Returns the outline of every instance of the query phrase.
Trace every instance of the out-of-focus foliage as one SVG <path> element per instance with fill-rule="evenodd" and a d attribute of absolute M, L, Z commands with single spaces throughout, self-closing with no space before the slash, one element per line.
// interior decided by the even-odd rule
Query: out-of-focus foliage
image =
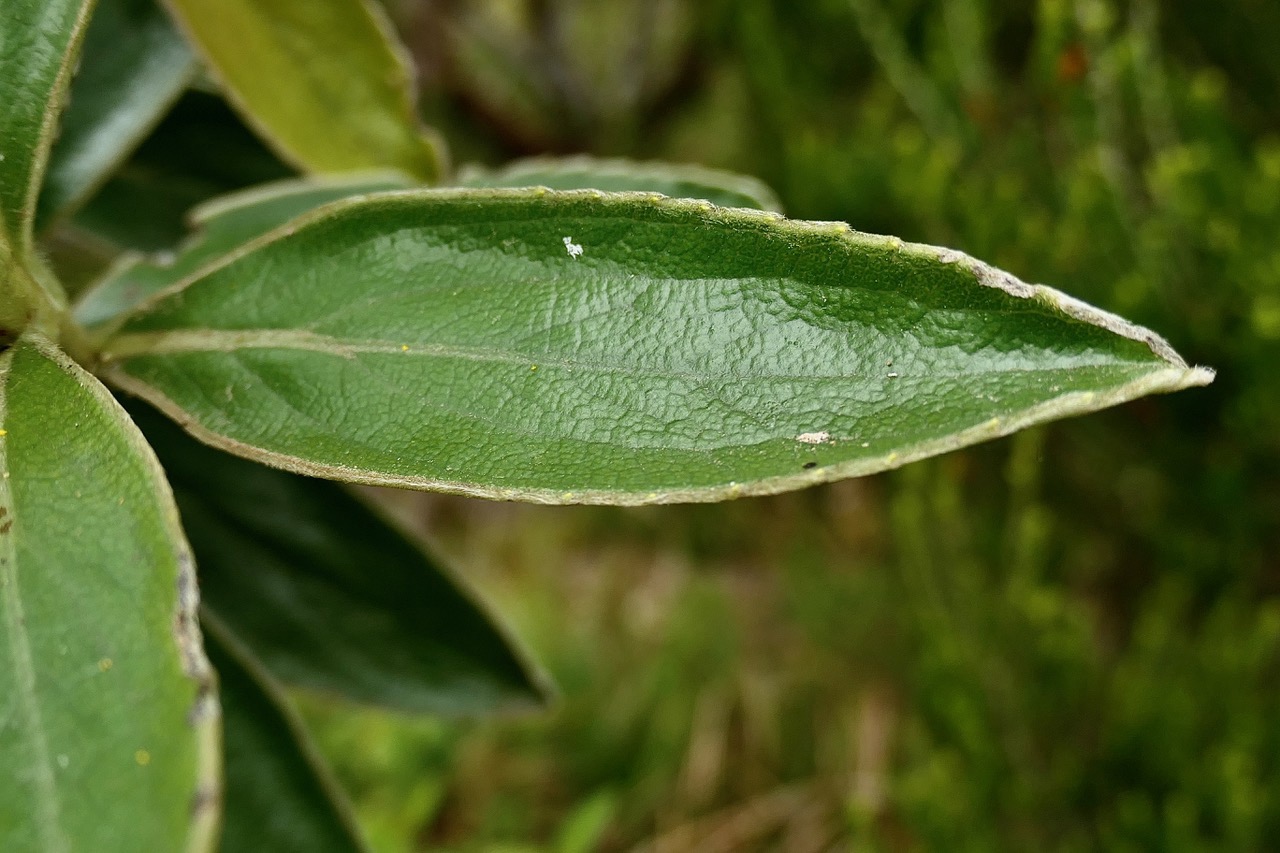
<path fill-rule="evenodd" d="M 423 722 L 307 701 L 307 711 L 379 850 L 799 850 L 1260 850 L 1280 837 L 1280 390 L 1280 66 L 1274 46 L 1280 8 L 1266 0 L 803 0 L 387 0 L 422 72 L 423 107 L 463 161 L 500 162 L 547 151 L 698 162 L 757 175 L 778 191 L 789 216 L 848 220 L 854 227 L 957 248 L 1168 333 L 1179 352 L 1219 371 L 1208 390 L 1149 400 L 883 475 L 789 496 L 702 507 L 623 509 L 513 507 L 418 496 L 389 497 L 430 532 L 515 622 L 560 683 L 562 706 L 545 716 L 483 722 Z M 151 175 L 185 173 L 175 211 L 218 191 L 279 175 L 281 167 L 246 141 L 206 162 L 172 162 L 219 108 L 199 92 L 188 96 L 122 173 L 79 216 L 100 231 L 117 222 L 110 205 L 147 193 Z M 151 248 L 173 240 L 149 233 L 117 235 L 122 244 Z M 241 142 L 221 114 L 211 126 Z"/>

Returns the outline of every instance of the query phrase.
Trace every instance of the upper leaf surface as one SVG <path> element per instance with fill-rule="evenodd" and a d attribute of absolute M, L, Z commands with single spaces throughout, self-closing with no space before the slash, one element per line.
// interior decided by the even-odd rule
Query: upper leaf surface
<path fill-rule="evenodd" d="M 539 157 L 518 161 L 496 170 L 469 169 L 460 174 L 459 186 L 485 188 L 542 186 L 558 190 L 591 189 L 614 192 L 655 192 L 676 198 L 702 199 L 721 206 L 781 211 L 781 203 L 769 187 L 752 177 L 694 165 L 645 162 L 577 156 L 564 158 Z"/>
<path fill-rule="evenodd" d="M 185 527 L 197 557 L 204 606 L 247 644 L 274 676 L 288 683 L 341 696 L 351 700 L 412 712 L 463 714 L 536 706 L 547 696 L 542 677 L 528 666 L 504 635 L 443 570 L 409 540 L 339 485 L 276 470 L 200 445 L 156 412 L 139 405 L 130 406 L 174 484 Z"/>
<path fill-rule="evenodd" d="M 195 70 L 195 58 L 165 12 L 152 0 L 100 0 L 87 32 L 78 73 L 72 87 L 72 93 L 51 158 L 37 210 L 38 229 L 83 200 L 119 164 L 185 88 Z"/>
<path fill-rule="evenodd" d="M 282 691 L 234 635 L 214 619 L 206 616 L 205 625 L 210 659 L 217 669 L 221 704 L 223 709 L 226 797 L 220 849 L 223 853 L 256 853 L 268 850 L 278 853 L 357 853 L 367 849 L 354 825 L 349 806 Z"/>
<path fill-rule="evenodd" d="M 92 4 L 91 0 L 5 0 L 0 28 L 0 226 L 20 256 L 29 248 L 37 193 L 57 124 L 62 96 L 71 75 L 72 62 Z"/>
<path fill-rule="evenodd" d="M 90 327 L 104 323 L 129 310 L 161 289 L 189 276 L 247 242 L 322 204 L 354 195 L 407 187 L 407 180 L 391 174 L 332 181 L 292 180 L 215 199 L 193 210 L 191 216 L 200 231 L 173 256 L 162 259 L 133 256 L 118 264 L 80 299 L 74 310 L 75 319 L 83 326 Z"/>
<path fill-rule="evenodd" d="M 46 343 L 27 336 L 0 356 L 0 462 L 0 693 L 0 850 L 79 851 L 206 850 L 218 795 L 217 712 L 195 620 L 193 566 L 166 483 L 145 442 L 105 388 Z"/>
<path fill-rule="evenodd" d="M 103 366 L 113 381 L 152 400 L 206 441 L 278 466 L 334 478 L 546 502 L 672 502 L 768 493 L 885 469 L 1047 420 L 1211 380 L 1210 372 L 1188 368 L 1159 337 L 1046 288 L 1030 286 L 955 252 L 857 233 L 842 224 L 789 222 L 779 217 L 654 196 L 498 191 L 411 191 L 335 204 L 289 224 L 145 306 L 106 347 Z"/>
<path fill-rule="evenodd" d="M 293 0 L 166 0 L 244 114 L 284 158 L 311 172 L 339 172 L 388 167 L 429 182 L 440 174 L 439 152 L 418 119 L 408 62 L 380 11 L 368 0 L 327 0 L 318 3 Z"/>

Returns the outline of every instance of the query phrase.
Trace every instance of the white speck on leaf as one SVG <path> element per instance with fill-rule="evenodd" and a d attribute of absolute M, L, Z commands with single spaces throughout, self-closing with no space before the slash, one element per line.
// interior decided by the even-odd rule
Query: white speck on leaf
<path fill-rule="evenodd" d="M 70 761 L 69 757 L 65 754 L 59 754 L 56 759 L 58 764 L 60 768 L 65 769 L 69 766 Z"/>
<path fill-rule="evenodd" d="M 574 243 L 571 236 L 563 236 L 563 241 L 569 256 L 576 259 L 583 254 L 583 247 L 579 244 Z"/>
<path fill-rule="evenodd" d="M 804 433 L 797 435 L 795 439 L 797 442 L 814 445 L 828 443 L 831 439 L 830 433 L 825 431 Z"/>

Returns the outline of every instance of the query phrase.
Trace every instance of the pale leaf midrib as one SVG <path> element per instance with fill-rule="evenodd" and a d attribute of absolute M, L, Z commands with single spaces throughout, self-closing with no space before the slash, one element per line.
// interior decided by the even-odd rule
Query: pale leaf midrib
<path fill-rule="evenodd" d="M 273 349 L 312 352 L 353 359 L 362 354 L 387 354 L 408 357 L 454 359 L 488 363 L 516 364 L 540 368 L 561 368 L 566 370 L 641 374 L 657 378 L 682 378 L 698 381 L 711 379 L 752 380 L 803 380 L 820 381 L 877 379 L 882 381 L 909 380 L 912 376 L 887 366 L 881 375 L 845 373 L 792 375 L 788 374 L 717 374 L 713 372 L 675 371 L 572 359 L 540 353 L 520 353 L 489 347 L 473 347 L 451 344 L 350 339 L 338 338 L 300 329 L 250 329 L 244 330 L 180 329 L 168 331 L 127 333 L 111 339 L 100 356 L 104 366 L 121 363 L 135 357 L 217 352 L 230 353 L 253 349 Z M 972 371 L 924 371 L 930 379 L 971 378 L 977 375 L 1038 373 L 1111 366 L 1153 370 L 1169 365 L 1144 361 L 1101 361 L 1056 366 L 1005 367 Z"/>
<path fill-rule="evenodd" d="M 28 735 L 29 746 L 33 753 L 35 817 L 44 851 L 69 851 L 69 843 L 61 828 L 61 807 L 50 753 L 36 691 L 36 674 L 27 635 L 19 585 L 15 539 L 19 532 L 16 522 L 17 509 L 12 499 L 7 452 L 8 435 L 0 435 L 0 505 L 9 509 L 6 521 L 11 523 L 8 532 L 0 534 L 0 594 L 3 598 L 3 617 L 10 647 L 12 668 L 15 678 L 23 728 Z M 0 357 L 0 430 L 7 423 L 8 382 L 14 356 L 11 350 Z"/>

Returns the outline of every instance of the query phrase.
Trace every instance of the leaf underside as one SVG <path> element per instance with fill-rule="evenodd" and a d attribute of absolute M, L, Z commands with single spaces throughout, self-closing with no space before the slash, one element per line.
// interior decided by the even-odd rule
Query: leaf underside
<path fill-rule="evenodd" d="M 1055 418 L 1097 410 L 1141 395 L 1206 383 L 1213 374 L 1187 366 L 1158 336 L 1043 287 L 1033 287 L 956 252 L 853 232 L 843 224 L 794 222 L 772 215 L 641 194 L 538 191 L 410 191 L 335 203 L 278 229 L 144 305 L 105 346 L 101 368 L 116 385 L 147 398 L 209 444 L 280 467 L 329 478 L 552 503 L 644 503 L 711 500 L 781 491 L 886 469 Z"/>
<path fill-rule="evenodd" d="M 0 832 L 5 850 L 207 850 L 218 796 L 217 709 L 195 623 L 193 567 L 163 475 L 140 435 L 100 384 L 43 341 L 27 336 L 0 356 L 3 387 L 0 445 L 4 476 L 0 483 L 0 778 Z"/>

